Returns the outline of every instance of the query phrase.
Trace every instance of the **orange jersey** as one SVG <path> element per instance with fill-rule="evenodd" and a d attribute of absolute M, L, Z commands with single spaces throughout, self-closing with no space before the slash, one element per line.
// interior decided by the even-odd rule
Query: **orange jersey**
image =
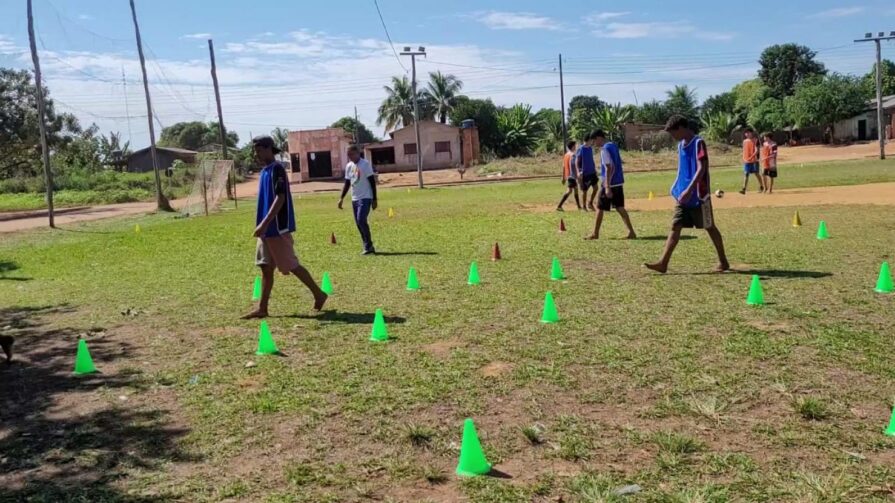
<path fill-rule="evenodd" d="M 571 177 L 571 163 L 573 156 L 574 158 L 574 153 L 568 152 L 564 155 L 563 164 L 563 176 L 567 179 Z"/>
<path fill-rule="evenodd" d="M 777 145 L 774 143 L 763 143 L 761 149 L 762 167 L 767 169 L 776 168 L 777 166 L 776 160 L 777 152 Z"/>
<path fill-rule="evenodd" d="M 743 161 L 746 163 L 753 163 L 757 162 L 757 151 L 756 146 L 754 140 L 749 139 L 745 139 L 743 143 Z"/>

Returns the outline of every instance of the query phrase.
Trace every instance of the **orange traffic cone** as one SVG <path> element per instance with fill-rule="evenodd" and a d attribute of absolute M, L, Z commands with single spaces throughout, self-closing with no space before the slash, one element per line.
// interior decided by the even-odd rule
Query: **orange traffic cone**
<path fill-rule="evenodd" d="M 332 232 L 330 241 L 332 245 L 336 245 L 337 244 L 337 240 L 335 234 L 333 233 Z"/>
<path fill-rule="evenodd" d="M 560 224 L 560 232 L 566 232 L 566 227 L 563 219 L 561 219 Z"/>
<path fill-rule="evenodd" d="M 492 259 L 494 261 L 502 260 L 501 251 L 498 243 L 495 243 L 493 248 Z"/>

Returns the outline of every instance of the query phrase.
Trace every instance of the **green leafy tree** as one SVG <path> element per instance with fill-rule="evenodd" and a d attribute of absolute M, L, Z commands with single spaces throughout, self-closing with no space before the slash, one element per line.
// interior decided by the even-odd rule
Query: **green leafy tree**
<path fill-rule="evenodd" d="M 895 64 L 890 60 L 886 59 L 882 61 L 882 93 L 883 97 L 895 95 Z M 876 99 L 876 65 L 875 62 L 871 71 L 862 78 L 862 89 L 867 100 Z"/>
<path fill-rule="evenodd" d="M 687 118 L 694 124 L 698 123 L 699 113 L 699 108 L 698 101 L 695 90 L 691 89 L 685 85 L 679 85 L 667 92 L 667 98 L 664 104 L 669 115 L 680 115 Z"/>
<path fill-rule="evenodd" d="M 114 165 L 118 162 L 117 167 L 123 169 L 125 165 L 123 162 L 131 153 L 130 142 L 123 142 L 120 132 L 110 132 L 108 136 L 102 134 L 99 138 L 99 154 L 104 165 Z M 120 157 L 116 157 L 116 153 Z"/>
<path fill-rule="evenodd" d="M 774 45 L 767 48 L 762 52 L 759 61 L 761 67 L 759 71 L 759 77 L 764 85 L 769 88 L 772 97 L 782 99 L 793 94 L 797 85 L 804 80 L 812 77 L 825 75 L 827 71 L 823 64 L 815 60 L 816 52 L 805 46 L 789 43 L 791 44 Z"/>
<path fill-rule="evenodd" d="M 573 137 L 578 138 L 583 140 L 588 134 L 596 130 L 602 130 L 607 134 L 607 138 L 613 141 L 623 143 L 624 139 L 623 134 L 623 127 L 625 123 L 631 122 L 634 116 L 634 110 L 630 107 L 619 104 L 609 105 L 595 112 L 587 109 L 579 109 L 573 117 L 575 118 L 575 125 L 573 128 Z"/>
<path fill-rule="evenodd" d="M 573 138 L 582 138 L 590 131 L 588 123 L 592 121 L 592 117 L 607 106 L 609 105 L 596 96 L 579 95 L 572 98 L 569 104 L 568 111 L 569 130 Z"/>
<path fill-rule="evenodd" d="M 413 124 L 414 118 L 414 100 L 411 83 L 407 78 L 403 77 L 392 77 L 391 86 L 384 86 L 386 96 L 378 110 L 377 124 L 384 124 L 387 131 Z M 417 97 L 419 103 L 421 120 L 427 120 L 433 117 L 432 108 L 424 92 L 417 90 Z"/>
<path fill-rule="evenodd" d="M 716 112 L 709 114 L 704 114 L 702 120 L 703 134 L 707 140 L 718 142 L 730 143 L 732 134 L 740 127 L 738 115 L 732 113 Z"/>
<path fill-rule="evenodd" d="M 634 113 L 634 120 L 639 123 L 643 124 L 664 125 L 671 115 L 665 103 L 657 100 L 651 100 L 637 107 Z"/>
<path fill-rule="evenodd" d="M 95 173 L 103 169 L 103 163 L 101 157 L 100 139 L 97 135 L 98 126 L 93 124 L 74 137 L 61 148 L 53 152 L 53 164 L 58 174 L 62 175 L 78 173 L 89 174 Z"/>
<path fill-rule="evenodd" d="M 220 133 L 217 121 L 207 123 L 196 121 L 176 123 L 163 129 L 157 145 L 164 147 L 173 147 L 191 150 L 197 150 L 203 147 L 220 144 Z M 227 142 L 229 147 L 235 148 L 239 140 L 238 134 L 232 131 L 227 131 Z"/>
<path fill-rule="evenodd" d="M 427 102 L 427 106 L 443 125 L 445 124 L 455 105 L 457 96 L 462 88 L 463 84 L 458 78 L 451 74 L 445 75 L 438 71 L 429 74 L 430 78 L 427 89 L 424 92 L 425 98 Z"/>
<path fill-rule="evenodd" d="M 570 100 L 567 112 L 569 121 L 571 121 L 575 111 L 577 110 L 584 109 L 593 111 L 594 113 L 609 105 L 597 96 L 579 95 L 574 97 Z"/>
<path fill-rule="evenodd" d="M 734 111 L 743 116 L 747 116 L 750 110 L 756 107 L 767 98 L 771 96 L 769 88 L 759 79 L 752 79 L 740 83 L 734 86 L 731 92 L 734 98 Z"/>
<path fill-rule="evenodd" d="M 791 125 L 783 100 L 771 97 L 761 102 L 758 106 L 750 110 L 748 117 L 748 123 L 760 133 L 777 131 Z"/>
<path fill-rule="evenodd" d="M 834 125 L 837 121 L 853 117 L 866 108 L 865 98 L 859 78 L 837 74 L 831 74 L 824 77 L 817 77 L 803 81 L 796 87 L 794 95 L 785 100 L 786 112 L 796 127 L 821 126 L 827 127 L 831 136 L 834 132 Z"/>
<path fill-rule="evenodd" d="M 275 145 L 282 151 L 279 155 L 281 159 L 288 157 L 289 148 L 288 141 L 288 130 L 285 128 L 277 127 L 271 131 L 270 135 L 273 140 Z"/>
<path fill-rule="evenodd" d="M 531 110 L 531 106 L 526 104 L 517 104 L 512 107 L 499 110 L 497 117 L 497 123 L 500 140 L 496 152 L 500 157 L 521 156 L 530 155 L 535 147 L 542 132 L 542 124 Z"/>
<path fill-rule="evenodd" d="M 538 141 L 537 148 L 537 152 L 554 153 L 560 153 L 564 151 L 563 147 L 562 112 L 554 109 L 541 109 L 536 114 L 536 118 L 542 125 L 542 134 Z"/>
<path fill-rule="evenodd" d="M 701 112 L 703 116 L 713 116 L 718 113 L 727 114 L 736 114 L 736 95 L 732 92 L 725 92 L 717 95 L 713 95 L 706 99 L 701 108 Z"/>
<path fill-rule="evenodd" d="M 353 137 L 357 131 L 357 141 L 362 144 L 380 141 L 363 123 L 350 116 L 345 116 L 334 122 L 330 127 L 337 128 L 341 128 Z"/>
<path fill-rule="evenodd" d="M 497 153 L 501 138 L 497 123 L 498 109 L 490 99 L 474 99 L 461 95 L 456 98 L 453 113 L 448 117 L 452 126 L 460 126 L 463 121 L 469 119 L 473 120 L 478 130 L 480 146 L 484 152 Z"/>

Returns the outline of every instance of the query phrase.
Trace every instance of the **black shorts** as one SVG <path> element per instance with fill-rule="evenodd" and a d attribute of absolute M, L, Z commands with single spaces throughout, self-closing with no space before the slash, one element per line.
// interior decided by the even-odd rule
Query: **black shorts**
<path fill-rule="evenodd" d="M 581 189 L 586 190 L 597 187 L 599 180 L 597 173 L 592 173 L 594 174 L 583 175 L 581 183 Z"/>
<path fill-rule="evenodd" d="M 711 198 L 706 198 L 699 207 L 684 207 L 679 204 L 676 205 L 673 220 L 673 225 L 685 228 L 710 229 L 715 227 L 711 202 Z"/>
<path fill-rule="evenodd" d="M 623 186 L 611 187 L 612 192 L 612 196 L 608 198 L 605 192 L 605 188 L 600 187 L 597 203 L 597 209 L 604 211 L 609 211 L 613 208 L 624 208 L 625 204 L 625 199 Z"/>
<path fill-rule="evenodd" d="M 572 177 L 570 177 L 566 180 L 567 184 L 567 188 L 574 188 L 577 186 L 577 182 L 576 178 Z"/>
<path fill-rule="evenodd" d="M 763 171 L 764 176 L 767 176 L 771 178 L 775 178 L 778 176 L 777 169 L 773 168 L 765 168 Z"/>

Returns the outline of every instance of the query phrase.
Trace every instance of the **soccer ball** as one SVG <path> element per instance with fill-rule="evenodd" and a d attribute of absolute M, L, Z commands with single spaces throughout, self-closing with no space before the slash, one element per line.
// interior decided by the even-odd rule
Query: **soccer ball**
<path fill-rule="evenodd" d="M 715 191 L 714 195 L 718 198 L 723 198 L 724 194 L 724 191 L 719 189 Z"/>

